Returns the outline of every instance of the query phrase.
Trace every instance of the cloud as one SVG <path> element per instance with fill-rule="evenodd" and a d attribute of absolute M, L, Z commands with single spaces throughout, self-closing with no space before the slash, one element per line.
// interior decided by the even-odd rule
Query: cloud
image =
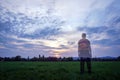
<path fill-rule="evenodd" d="M 15 34 L 21 37 L 26 37 L 33 38 L 42 37 L 40 38 L 44 37 L 48 37 L 52 35 L 58 34 L 61 28 L 59 27 L 62 26 L 64 24 L 64 20 L 63 22 L 59 17 L 60 16 L 50 15 L 39 15 L 39 17 L 35 16 L 37 17 L 31 18 L 22 13 L 16 13 L 16 14 L 12 12 L 2 9 L 1 13 L 0 24 L 1 31 L 8 33 Z"/>
<path fill-rule="evenodd" d="M 24 1 L 24 2 L 20 0 L 15 0 L 17 1 L 11 0 L 12 1 L 6 0 L 7 1 L 1 0 L 0 2 L 1 6 L 5 7 L 5 8 L 11 12 L 16 13 L 21 13 L 26 15 L 27 16 L 32 17 L 30 18 L 34 17 L 33 18 L 39 15 L 40 14 L 45 14 L 48 9 L 52 6 L 53 3 L 54 5 L 54 1 L 44 0 L 34 0 L 36 1 L 28 0 Z"/>
<path fill-rule="evenodd" d="M 84 31 L 85 32 L 87 33 L 87 37 L 91 42 L 91 44 L 93 48 L 93 56 L 100 55 L 98 56 L 108 55 L 117 56 L 120 43 L 119 44 L 120 36 L 120 18 L 119 13 L 120 15 L 120 10 L 119 1 L 117 0 L 99 0 L 101 1 L 95 0 L 73 0 L 41 0 L 25 0 L 24 2 L 20 0 L 15 0 L 17 1 L 11 0 L 1 0 L 0 3 L 0 52 L 2 53 L 0 56 L 11 55 L 15 55 L 19 54 L 27 56 L 29 55 L 32 56 L 37 56 L 38 54 L 50 56 L 50 55 L 61 56 L 77 56 L 77 43 L 80 38 L 81 40 L 81 35 Z M 114 52 L 112 51 L 115 51 L 115 55 L 113 54 Z"/>

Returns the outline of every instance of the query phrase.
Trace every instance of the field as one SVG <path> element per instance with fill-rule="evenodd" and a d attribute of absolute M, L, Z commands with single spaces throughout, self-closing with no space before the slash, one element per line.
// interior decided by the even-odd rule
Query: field
<path fill-rule="evenodd" d="M 92 62 L 92 72 L 93 70 L 92 74 L 89 75 L 87 72 L 85 74 L 81 75 L 80 73 L 80 69 L 79 65 L 80 66 L 79 62 L 0 62 L 0 80 L 120 80 L 120 62 Z"/>

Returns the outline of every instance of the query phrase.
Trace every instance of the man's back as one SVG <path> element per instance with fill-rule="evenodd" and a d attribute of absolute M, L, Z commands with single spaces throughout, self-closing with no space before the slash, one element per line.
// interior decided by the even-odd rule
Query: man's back
<path fill-rule="evenodd" d="M 87 58 L 85 57 L 91 58 L 91 52 L 90 41 L 87 39 L 81 39 L 80 41 L 79 39 L 78 45 L 79 57 L 84 57 Z"/>

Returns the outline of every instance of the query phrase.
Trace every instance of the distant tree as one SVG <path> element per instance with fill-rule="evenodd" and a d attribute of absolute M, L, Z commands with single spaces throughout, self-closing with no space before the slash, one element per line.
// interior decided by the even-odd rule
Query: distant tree
<path fill-rule="evenodd" d="M 29 60 L 25 58 L 21 58 L 21 61 L 27 61 Z"/>
<path fill-rule="evenodd" d="M 73 61 L 73 58 L 71 57 L 69 57 L 65 60 L 69 61 Z"/>
<path fill-rule="evenodd" d="M 42 61 L 44 61 L 45 60 L 45 56 L 43 55 L 42 57 Z"/>
<path fill-rule="evenodd" d="M 57 59 L 60 61 L 62 61 L 62 58 L 60 57 Z"/>
<path fill-rule="evenodd" d="M 119 57 L 118 55 L 117 60 L 120 60 L 120 56 Z"/>
<path fill-rule="evenodd" d="M 10 61 L 12 60 L 8 57 L 4 57 L 4 61 Z"/>
<path fill-rule="evenodd" d="M 3 61 L 5 59 L 1 57 L 0 56 L 0 61 Z"/>
<path fill-rule="evenodd" d="M 39 61 L 41 61 L 41 55 L 39 53 Z"/>
<path fill-rule="evenodd" d="M 34 57 L 30 60 L 33 61 L 37 61 L 40 60 L 36 57 Z"/>
<path fill-rule="evenodd" d="M 41 56 L 39 53 L 39 58 L 40 60 Z"/>
<path fill-rule="evenodd" d="M 19 55 L 18 55 L 15 57 L 15 61 L 20 61 L 21 60 L 21 56 Z"/>
<path fill-rule="evenodd" d="M 62 61 L 67 61 L 67 59 L 68 58 L 64 57 L 63 56 Z"/>
<path fill-rule="evenodd" d="M 48 57 L 44 60 L 51 61 L 58 61 L 58 58 L 56 57 L 49 57 L 51 56 Z"/>
<path fill-rule="evenodd" d="M 45 58 L 43 54 L 42 58 Z"/>
<path fill-rule="evenodd" d="M 30 60 L 29 57 L 29 55 L 27 59 L 29 61 Z"/>

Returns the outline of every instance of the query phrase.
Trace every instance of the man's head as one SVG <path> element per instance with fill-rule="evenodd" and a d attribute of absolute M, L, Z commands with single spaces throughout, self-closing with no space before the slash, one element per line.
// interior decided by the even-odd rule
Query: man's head
<path fill-rule="evenodd" d="M 84 38 L 86 38 L 86 33 L 82 33 L 82 38 L 86 39 Z"/>

